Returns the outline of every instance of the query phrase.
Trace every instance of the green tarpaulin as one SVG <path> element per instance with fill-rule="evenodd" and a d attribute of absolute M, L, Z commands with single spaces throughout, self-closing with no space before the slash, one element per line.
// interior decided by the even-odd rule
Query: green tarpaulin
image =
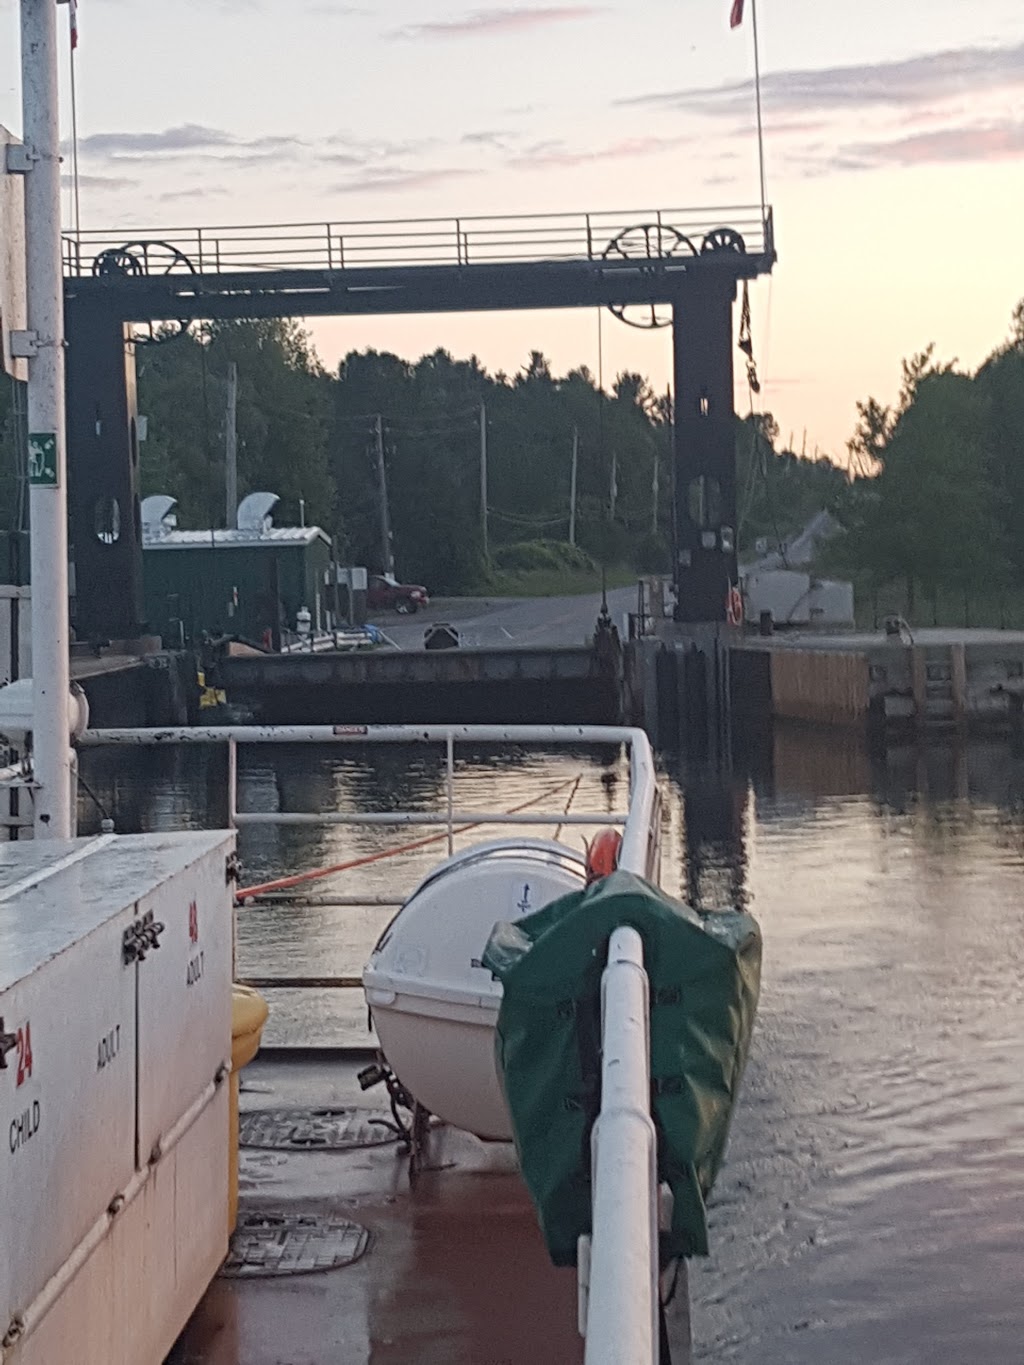
<path fill-rule="evenodd" d="M 761 941 L 757 923 L 746 913 L 731 911 L 700 915 L 632 874 L 619 871 L 581 892 L 574 892 L 515 924 L 496 924 L 482 960 L 504 985 L 495 1046 L 521 1164 L 553 1262 L 560 1265 L 576 1263 L 578 1235 L 591 1231 L 590 1130 L 600 1108 L 600 982 L 611 932 L 620 925 L 632 925 L 641 934 L 650 986 L 652 1113 L 658 1135 L 659 1178 L 670 1185 L 675 1199 L 672 1226 L 662 1245 L 663 1260 L 708 1252 L 705 1202 L 723 1158 L 730 1118 L 749 1047 L 759 990 Z"/>

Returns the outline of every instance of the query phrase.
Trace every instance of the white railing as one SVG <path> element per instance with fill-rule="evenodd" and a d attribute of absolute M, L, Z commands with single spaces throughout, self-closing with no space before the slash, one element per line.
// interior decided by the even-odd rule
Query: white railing
<path fill-rule="evenodd" d="M 450 853 L 457 825 L 620 825 L 623 832 L 618 866 L 642 876 L 652 876 L 659 842 L 657 782 L 651 748 L 645 732 L 624 726 L 249 726 L 95 730 L 82 735 L 80 745 L 148 747 L 226 743 L 228 750 L 228 804 L 230 825 L 446 826 Z M 656 1365 L 659 1349 L 658 1190 L 655 1131 L 650 1112 L 649 990 L 640 935 L 625 925 L 612 933 L 602 984 L 602 1095 L 600 1112 L 592 1130 L 592 1235 L 580 1243 L 580 1330 L 586 1338 L 585 1365 Z M 444 812 L 247 812 L 238 810 L 237 748 L 240 744 L 292 744 L 441 743 L 446 747 L 447 780 Z M 629 806 L 626 816 L 556 812 L 514 813 L 455 809 L 454 800 L 454 751 L 456 744 L 625 745 L 629 760 Z M 365 897 L 281 897 L 267 899 L 342 906 L 368 904 Z M 359 978 L 301 978 L 303 985 L 359 985 Z M 374 898 L 379 904 L 394 904 L 389 898 Z"/>
<path fill-rule="evenodd" d="M 602 1084 L 600 1113 L 591 1131 L 592 1177 L 592 1235 L 580 1244 L 580 1329 L 586 1340 L 585 1365 L 654 1365 L 659 1355 L 658 1312 L 659 1306 L 657 1142 L 650 1107 L 649 983 L 644 966 L 642 941 L 636 929 L 624 925 L 612 933 L 602 983 Z"/>
<path fill-rule="evenodd" d="M 629 727 L 544 725 L 386 726 L 249 726 L 100 729 L 88 731 L 78 740 L 81 746 L 162 747 L 203 744 L 226 744 L 228 749 L 228 814 L 231 827 L 262 824 L 285 825 L 337 825 L 446 826 L 450 852 L 457 824 L 550 825 L 623 825 L 620 867 L 647 876 L 658 831 L 654 828 L 657 799 L 656 775 L 649 741 L 644 731 Z M 240 744 L 445 744 L 447 764 L 445 813 L 414 811 L 368 812 L 246 812 L 238 810 L 237 749 Z M 454 806 L 454 749 L 459 742 L 475 744 L 594 745 L 625 745 L 629 760 L 629 807 L 626 816 L 591 814 L 568 815 L 563 812 L 508 813 L 491 811 L 457 810 Z"/>

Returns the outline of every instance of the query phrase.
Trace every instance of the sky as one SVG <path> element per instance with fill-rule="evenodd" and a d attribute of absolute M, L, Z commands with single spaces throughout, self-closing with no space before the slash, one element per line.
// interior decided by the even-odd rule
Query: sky
<path fill-rule="evenodd" d="M 741 28 L 729 28 L 730 0 L 523 0 L 366 0 L 350 4 L 323 0 L 80 0 L 76 74 L 82 227 L 166 236 L 174 227 L 611 211 L 625 222 L 647 220 L 655 209 L 756 205 L 759 196 L 751 0 Z M 973 369 L 1006 337 L 1013 306 L 1024 293 L 1024 8 L 1020 0 L 760 0 L 758 7 L 768 201 L 773 205 L 779 264 L 751 289 L 755 356 L 763 385 L 759 406 L 772 411 L 793 448 L 844 458 L 860 398 L 895 399 L 902 358 L 934 342 L 939 357 Z M 386 348 L 412 359 L 439 346 L 513 374 L 540 348 L 559 374 L 585 363 L 609 385 L 620 369 L 640 370 L 661 391 L 670 382 L 670 332 L 641 331 L 587 311 L 319 320 L 309 323 L 319 355 L 331 367 L 350 349 Z M 17 0 L 0 0 L 0 125 L 21 129 Z M 745 412 L 750 398 L 738 364 L 737 407 Z M 64 127 L 70 133 L 67 60 L 64 56 Z"/>

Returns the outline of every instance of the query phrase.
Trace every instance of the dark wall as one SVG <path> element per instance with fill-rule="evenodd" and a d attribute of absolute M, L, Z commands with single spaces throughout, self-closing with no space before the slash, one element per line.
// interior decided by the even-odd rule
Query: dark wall
<path fill-rule="evenodd" d="M 69 500 L 69 536 L 75 573 L 74 624 L 78 639 L 132 639 L 144 633 L 144 618 L 139 497 L 139 463 L 134 355 L 125 324 L 114 314 L 70 302 L 66 313 Z"/>

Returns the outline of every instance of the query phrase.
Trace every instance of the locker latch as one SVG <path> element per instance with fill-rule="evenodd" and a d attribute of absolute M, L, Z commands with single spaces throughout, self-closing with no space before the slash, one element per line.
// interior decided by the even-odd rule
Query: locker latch
<path fill-rule="evenodd" d="M 155 920 L 153 912 L 149 911 L 123 932 L 123 960 L 126 965 L 144 960 L 148 952 L 159 947 L 159 938 L 165 927 L 163 923 Z"/>
<path fill-rule="evenodd" d="M 2 1016 L 0 1016 L 0 1069 L 6 1069 L 7 1065 L 6 1059 L 7 1053 L 14 1049 L 17 1044 L 17 1033 L 8 1033 L 4 1031 L 4 1021 Z"/>

